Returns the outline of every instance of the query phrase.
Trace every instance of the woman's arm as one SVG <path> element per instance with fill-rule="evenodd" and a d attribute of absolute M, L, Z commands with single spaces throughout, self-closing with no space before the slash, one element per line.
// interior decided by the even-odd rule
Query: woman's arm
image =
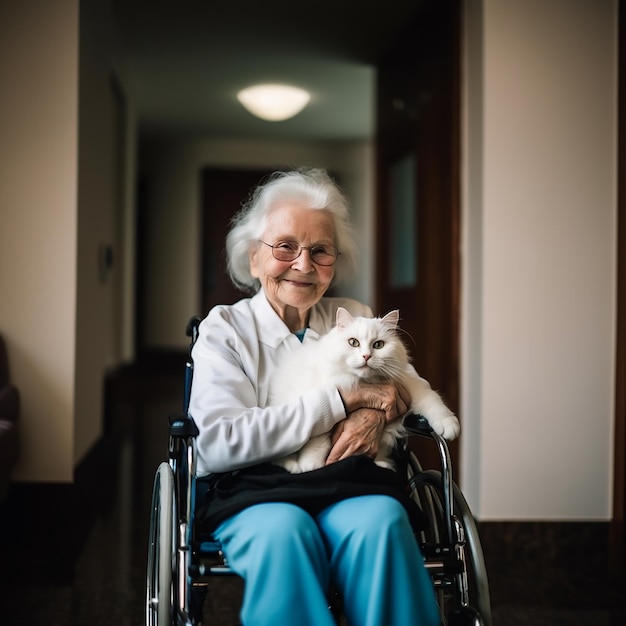
<path fill-rule="evenodd" d="M 375 409 L 382 412 L 387 423 L 392 422 L 399 416 L 406 414 L 411 404 L 411 396 L 403 385 L 396 383 L 383 383 L 379 384 L 361 384 L 348 389 L 338 388 L 348 415 L 357 410 L 364 408 Z"/>
<path fill-rule="evenodd" d="M 372 458 L 376 457 L 386 422 L 384 412 L 376 409 L 361 408 L 353 412 L 344 420 L 338 423 L 334 429 L 331 436 L 332 447 L 326 462 L 327 465 L 355 455 L 364 455 Z"/>
<path fill-rule="evenodd" d="M 374 458 L 376 457 L 384 429 L 387 424 L 401 416 L 405 415 L 410 405 L 410 395 L 402 385 L 384 384 L 378 385 L 363 385 L 347 390 L 339 390 L 346 408 L 347 418 L 336 425 L 332 434 L 332 447 L 327 460 L 328 464 L 359 454 Z"/>
<path fill-rule="evenodd" d="M 201 431 L 198 440 L 198 474 L 228 471 L 282 457 L 300 448 L 311 436 L 330 431 L 346 414 L 340 395 L 334 387 L 312 390 L 290 403 L 277 407 L 260 407 L 260 391 L 271 374 L 268 356 L 253 333 L 254 323 L 250 321 L 241 329 L 224 314 L 212 313 L 201 324 L 199 337 L 193 350 L 194 372 L 189 411 Z"/>

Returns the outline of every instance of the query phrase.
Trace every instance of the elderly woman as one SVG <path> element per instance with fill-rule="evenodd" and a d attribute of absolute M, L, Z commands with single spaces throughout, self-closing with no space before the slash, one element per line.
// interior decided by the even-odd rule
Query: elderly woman
<path fill-rule="evenodd" d="M 358 489 L 345 491 L 340 498 L 321 496 L 315 506 L 318 486 L 302 486 L 308 497 L 301 502 L 285 489 L 265 498 L 262 490 L 246 500 L 245 493 L 234 491 L 222 516 L 212 515 L 217 482 L 227 476 L 231 485 L 241 477 L 299 449 L 313 436 L 332 431 L 333 445 L 325 468 L 308 473 L 340 481 L 342 464 L 357 457 L 378 469 L 373 462 L 384 425 L 407 412 L 409 401 L 406 391 L 391 384 L 363 385 L 354 389 L 320 388 L 289 404 L 266 407 L 269 380 L 282 355 L 299 347 L 302 342 L 316 341 L 333 326 L 338 305 L 347 308 L 354 315 L 371 316 L 369 307 L 345 298 L 324 297 L 330 286 L 347 278 L 354 266 L 355 248 L 345 197 L 324 170 L 302 169 L 275 174 L 259 186 L 235 219 L 226 243 L 230 276 L 236 285 L 255 294 L 230 306 L 215 306 L 201 324 L 193 353 L 195 367 L 189 409 L 199 428 L 198 459 L 199 491 L 199 519 L 206 519 L 206 528 L 220 542 L 230 567 L 245 580 L 241 619 L 245 626 L 269 625 L 330 626 L 335 623 L 328 604 L 329 589 L 336 589 L 343 599 L 343 610 L 347 623 L 354 626 L 439 625 L 438 611 L 431 583 L 413 533 L 407 509 L 391 489 L 378 489 L 364 477 Z"/>

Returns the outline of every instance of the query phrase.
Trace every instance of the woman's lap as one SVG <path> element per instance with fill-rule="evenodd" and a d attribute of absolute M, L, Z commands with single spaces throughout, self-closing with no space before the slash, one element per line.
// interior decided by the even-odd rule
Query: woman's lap
<path fill-rule="evenodd" d="M 241 620 L 245 625 L 277 623 L 297 607 L 298 613 L 296 624 L 321 626 L 334 623 L 328 610 L 327 594 L 331 582 L 343 594 L 348 622 L 361 626 L 413 624 L 436 624 L 432 586 L 403 506 L 392 497 L 381 495 L 368 495 L 343 500 L 326 508 L 314 518 L 301 508 L 287 503 L 265 503 L 249 507 L 220 525 L 214 534 L 221 543 L 231 568 L 247 581 Z"/>
<path fill-rule="evenodd" d="M 431 580 L 423 564 L 423 559 L 404 507 L 392 497 L 380 495 L 353 498 L 340 502 L 322 512 L 317 518 L 329 550 L 332 580 L 345 598 L 355 598 L 355 602 L 344 602 L 347 621 L 351 624 L 380 625 L 439 624 L 439 617 Z"/>
<path fill-rule="evenodd" d="M 327 553 L 321 536 L 313 518 L 303 509 L 289 503 L 263 503 L 245 509 L 220 525 L 213 534 L 222 544 L 223 550 L 231 568 L 245 580 L 244 595 L 241 618 L 245 626 L 268 626 L 293 623 L 305 626 L 333 626 L 334 622 L 328 609 L 327 594 L 329 583 L 329 567 Z"/>

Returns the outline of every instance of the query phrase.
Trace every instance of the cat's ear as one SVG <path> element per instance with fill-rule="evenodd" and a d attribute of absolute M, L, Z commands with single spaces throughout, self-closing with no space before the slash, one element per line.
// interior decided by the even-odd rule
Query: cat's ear
<path fill-rule="evenodd" d="M 388 313 L 381 319 L 382 323 L 393 327 L 397 327 L 399 322 L 399 310 L 396 309 Z"/>
<path fill-rule="evenodd" d="M 336 327 L 342 328 L 348 325 L 353 322 L 353 318 L 351 314 L 346 309 L 342 307 L 338 307 L 336 315 Z"/>

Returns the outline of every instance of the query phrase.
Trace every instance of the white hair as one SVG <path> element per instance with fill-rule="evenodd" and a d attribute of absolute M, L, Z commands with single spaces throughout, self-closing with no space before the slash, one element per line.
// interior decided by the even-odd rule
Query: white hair
<path fill-rule="evenodd" d="M 335 227 L 336 245 L 340 253 L 335 264 L 335 271 L 333 282 L 344 282 L 354 274 L 356 259 L 356 244 L 353 230 L 349 217 L 348 202 L 339 187 L 324 169 L 300 168 L 295 170 L 274 173 L 258 185 L 231 222 L 231 228 L 226 239 L 226 247 L 228 272 L 233 283 L 242 290 L 255 293 L 260 289 L 260 281 L 250 274 L 250 253 L 251 245 L 256 245 L 264 231 L 266 218 L 272 209 L 285 202 L 296 201 L 309 209 L 320 209 L 327 210 L 333 218 Z"/>

